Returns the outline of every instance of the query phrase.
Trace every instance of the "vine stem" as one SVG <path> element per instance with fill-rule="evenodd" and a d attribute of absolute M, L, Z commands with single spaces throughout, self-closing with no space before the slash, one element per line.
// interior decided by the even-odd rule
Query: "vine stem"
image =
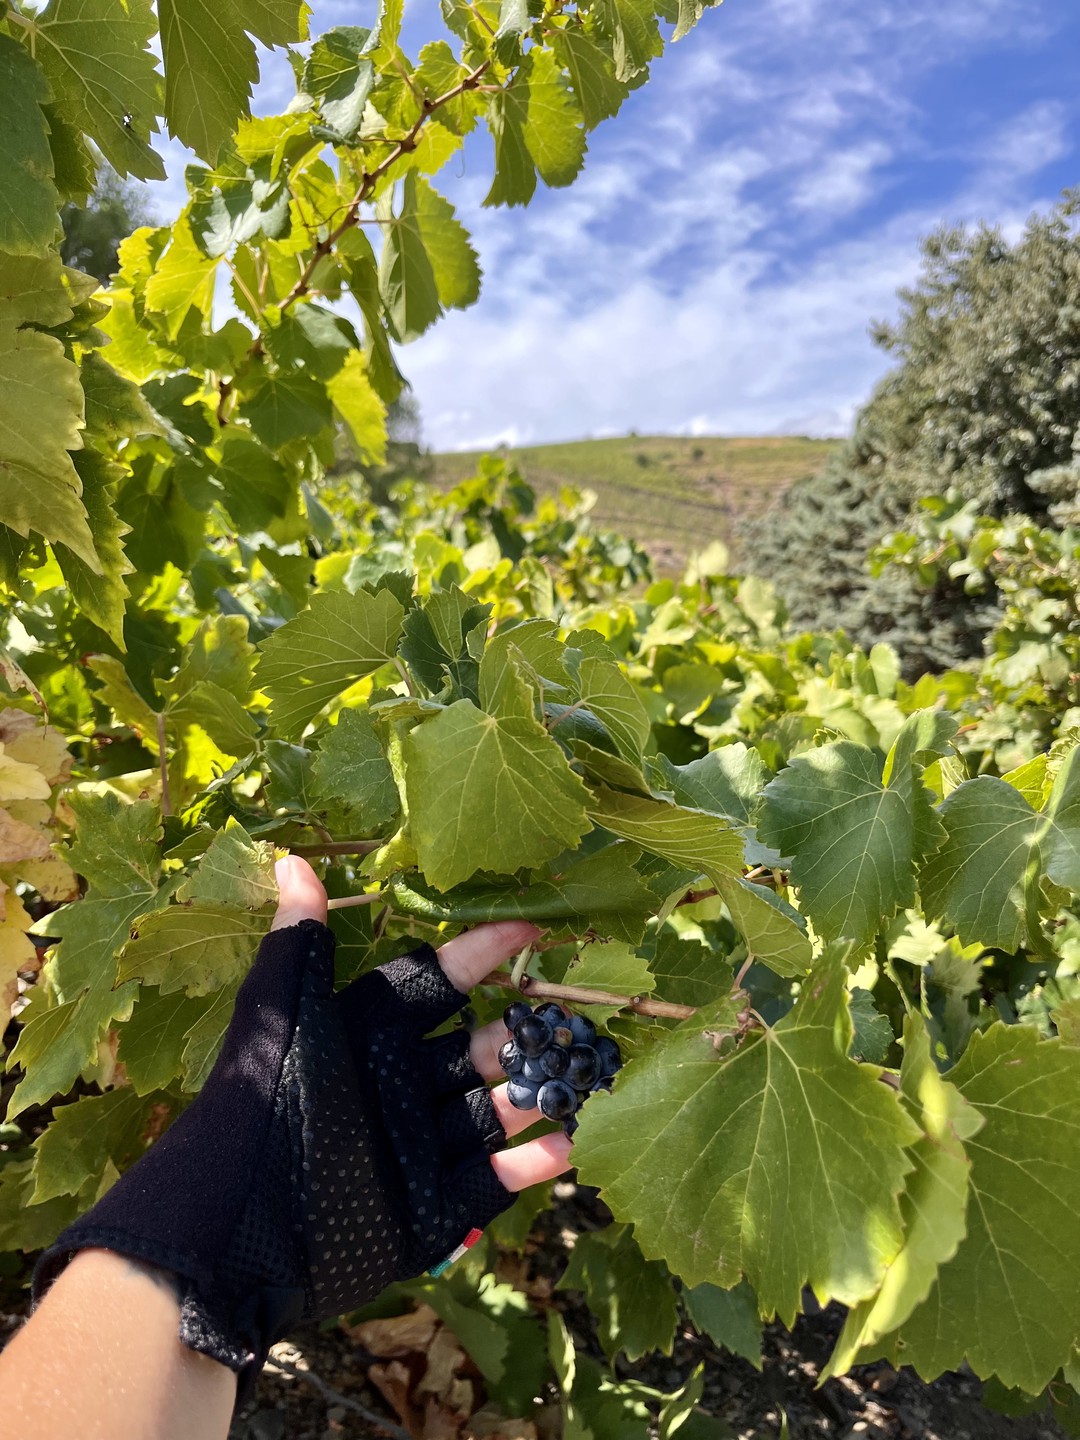
<path fill-rule="evenodd" d="M 393 144 L 393 148 L 372 171 L 364 171 L 357 191 L 347 208 L 342 219 L 314 249 L 295 283 L 279 304 L 283 312 L 308 293 L 311 279 L 320 262 L 331 253 L 344 234 L 358 223 L 360 207 L 370 198 L 378 182 L 398 160 L 415 149 L 421 130 L 432 114 L 460 95 L 475 88 L 492 63 L 488 60 L 480 64 L 457 84 L 435 99 L 425 99 L 422 104 L 421 113 L 404 137 Z M 247 353 L 250 361 L 264 352 L 263 336 L 259 335 Z"/>
<path fill-rule="evenodd" d="M 382 892 L 369 893 L 332 898 L 327 901 L 329 911 L 357 906 L 363 906 L 377 903 L 383 899 Z"/>
<path fill-rule="evenodd" d="M 367 1425 L 399 1440 L 412 1440 L 410 1434 L 401 1427 L 371 1411 L 349 1396 L 334 1389 L 319 1376 L 290 1362 L 271 1355 L 267 1363 L 267 1368 L 289 1376 L 312 1387 L 326 1399 L 359 1415 Z"/>
<path fill-rule="evenodd" d="M 345 840 L 319 843 L 288 846 L 290 853 L 304 857 L 317 857 L 335 855 L 363 855 L 371 853 L 381 848 L 386 841 L 380 840 Z"/>
<path fill-rule="evenodd" d="M 620 995 L 590 988 L 546 982 L 524 974 L 517 980 L 505 972 L 495 972 L 478 983 L 494 985 L 541 998 L 564 999 L 582 1004 L 602 1004 L 630 1010 L 637 1014 L 662 1018 L 687 1019 L 697 1013 L 696 1007 L 649 999 L 641 996 Z"/>

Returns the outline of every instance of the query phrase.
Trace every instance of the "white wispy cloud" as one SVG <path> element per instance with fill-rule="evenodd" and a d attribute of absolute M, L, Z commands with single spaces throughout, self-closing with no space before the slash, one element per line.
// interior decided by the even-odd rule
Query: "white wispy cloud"
<path fill-rule="evenodd" d="M 474 236 L 486 277 L 478 306 L 446 318 L 400 356 L 418 394 L 429 444 L 460 448 L 618 432 L 839 433 L 885 366 L 868 339 L 868 320 L 895 312 L 894 290 L 915 278 L 918 238 L 940 220 L 1001 219 L 1013 227 L 1034 205 L 1047 203 L 1075 165 L 1077 104 L 1071 88 L 1047 89 L 1047 58 L 1080 41 L 1080 16 L 1050 0 L 907 0 L 727 0 L 656 64 L 650 83 L 630 96 L 619 118 L 592 132 L 585 173 L 572 188 L 539 194 L 527 209 L 485 210 L 481 205 L 490 180 L 490 143 L 482 136 L 437 180 Z M 313 34 L 336 23 L 371 23 L 374 5 L 346 0 L 313 0 Z M 436 0 L 410 0 L 406 7 L 406 46 L 412 52 L 441 30 Z M 255 108 L 265 114 L 286 104 L 293 88 L 289 69 L 278 56 L 267 63 Z M 182 203 L 182 153 L 169 147 L 170 181 L 158 206 L 166 215 Z"/>

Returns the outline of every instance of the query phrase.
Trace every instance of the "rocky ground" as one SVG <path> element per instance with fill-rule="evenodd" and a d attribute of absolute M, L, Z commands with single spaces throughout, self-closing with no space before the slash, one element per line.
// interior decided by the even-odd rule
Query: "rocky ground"
<path fill-rule="evenodd" d="M 670 1357 L 659 1354 L 620 1369 L 622 1374 L 668 1392 L 680 1387 L 702 1362 L 706 1380 L 700 1408 L 729 1427 L 732 1440 L 760 1440 L 787 1435 L 792 1440 L 1060 1440 L 1065 1436 L 1047 1416 L 1009 1418 L 984 1406 L 980 1381 L 968 1373 L 952 1373 L 926 1385 L 912 1371 L 878 1363 L 817 1387 L 818 1376 L 844 1321 L 841 1306 L 804 1314 L 791 1331 L 780 1325 L 766 1327 L 762 1371 L 684 1327 Z M 238 1416 L 230 1440 L 347 1440 L 390 1435 L 396 1440 L 452 1440 L 502 1436 L 509 1440 L 557 1440 L 562 1416 L 554 1389 L 540 1397 L 532 1415 L 508 1421 L 485 1410 L 482 1377 L 444 1331 L 429 1310 L 403 1336 L 393 1361 L 378 1361 L 345 1329 L 303 1333 L 293 1345 L 279 1347 L 259 1383 L 256 1400 Z M 555 1206 L 538 1217 L 522 1260 L 508 1260 L 508 1269 L 538 1307 L 557 1303 L 578 1347 L 599 1358 L 601 1354 L 587 1310 L 572 1292 L 552 1291 L 566 1261 L 567 1237 L 603 1222 L 604 1216 L 592 1192 L 561 1184 Z M 426 1390 L 424 1414 L 417 1409 L 417 1375 Z M 438 1396 L 439 1379 L 445 1379 L 445 1393 Z"/>

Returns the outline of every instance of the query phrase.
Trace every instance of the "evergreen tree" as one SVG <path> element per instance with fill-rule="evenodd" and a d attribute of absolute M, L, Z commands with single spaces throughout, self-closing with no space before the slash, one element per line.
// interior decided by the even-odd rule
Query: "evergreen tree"
<path fill-rule="evenodd" d="M 757 571 L 776 582 L 796 626 L 842 627 L 865 646 L 886 638 L 899 647 L 909 673 L 943 666 L 976 655 L 996 612 L 992 597 L 971 598 L 947 579 L 925 592 L 904 574 L 869 575 L 866 556 L 885 533 L 904 527 L 918 498 L 954 489 L 987 514 L 1021 513 L 1056 524 L 1075 523 L 1080 476 L 1080 191 L 1072 191 L 1046 215 L 1032 217 L 1020 239 L 1011 244 L 997 227 L 941 228 L 923 244 L 923 269 L 915 287 L 901 291 L 898 321 L 873 327 L 874 341 L 898 360 L 857 417 L 852 437 L 839 457 L 821 476 L 795 484 L 767 515 L 744 526 L 744 542 Z"/>

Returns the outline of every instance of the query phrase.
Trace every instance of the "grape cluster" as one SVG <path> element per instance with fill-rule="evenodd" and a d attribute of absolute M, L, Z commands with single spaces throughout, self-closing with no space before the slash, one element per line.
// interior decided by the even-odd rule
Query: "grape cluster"
<path fill-rule="evenodd" d="M 499 1061 L 508 1078 L 507 1097 L 518 1110 L 538 1109 L 547 1119 L 563 1123 L 564 1132 L 571 1137 L 578 1126 L 577 1113 L 589 1094 L 598 1089 L 611 1089 L 612 1077 L 621 1067 L 622 1061 L 618 1045 L 608 1037 L 598 1037 L 595 1026 L 584 1016 L 571 1016 L 553 1001 L 540 1004 L 534 1009 L 523 1001 L 514 1001 L 504 1011 L 504 1021 L 512 1036 L 499 1051 Z"/>

